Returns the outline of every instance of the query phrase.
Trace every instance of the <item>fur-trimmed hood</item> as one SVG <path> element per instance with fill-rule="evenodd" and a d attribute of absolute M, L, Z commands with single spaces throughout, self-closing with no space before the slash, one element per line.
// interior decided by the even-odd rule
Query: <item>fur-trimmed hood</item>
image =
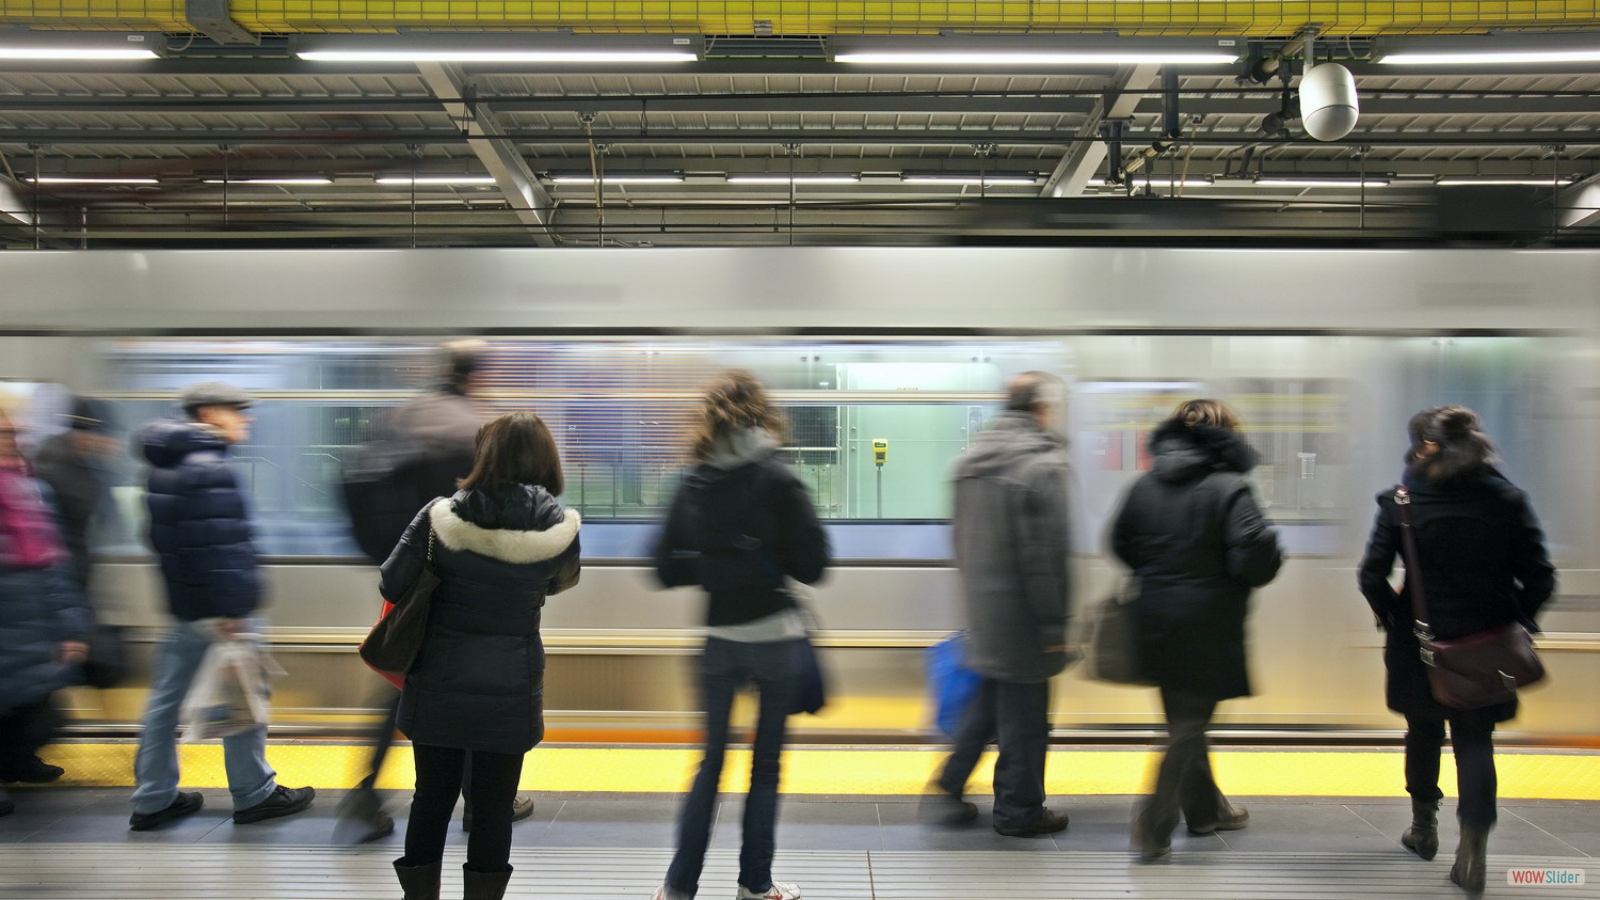
<path fill-rule="evenodd" d="M 561 555 L 577 538 L 580 528 L 580 516 L 576 510 L 566 509 L 542 487 L 523 485 L 508 485 L 486 491 L 467 490 L 437 501 L 430 507 L 430 517 L 437 540 L 453 551 L 467 551 L 508 563 L 523 565 L 546 561 Z"/>
<path fill-rule="evenodd" d="M 1161 424 L 1150 437 L 1149 446 L 1154 459 L 1153 470 L 1157 476 L 1170 483 L 1182 483 L 1214 471 L 1249 472 L 1258 463 L 1259 455 L 1236 431 L 1208 425 L 1187 425 L 1178 419 L 1169 419 Z"/>

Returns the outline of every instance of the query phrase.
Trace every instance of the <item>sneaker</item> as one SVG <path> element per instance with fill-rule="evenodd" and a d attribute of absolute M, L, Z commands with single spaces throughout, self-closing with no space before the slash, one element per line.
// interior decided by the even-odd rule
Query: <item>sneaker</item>
<path fill-rule="evenodd" d="M 674 890 L 664 885 L 656 889 L 652 896 L 652 900 L 692 900 L 688 895 Z"/>
<path fill-rule="evenodd" d="M 773 881 L 770 888 L 763 892 L 755 892 L 740 884 L 735 900 L 800 900 L 802 894 L 797 884 Z"/>
<path fill-rule="evenodd" d="M 311 805 L 315 792 L 312 787 L 293 789 L 284 788 L 280 785 L 263 801 L 253 806 L 233 813 L 233 821 L 237 824 L 249 824 L 275 818 L 292 815 L 305 810 Z"/>
<path fill-rule="evenodd" d="M 1044 808 L 1031 821 L 1021 827 L 1004 827 L 998 824 L 994 826 L 996 832 L 1004 836 L 1019 837 L 1027 837 L 1040 836 L 1057 833 L 1067 829 L 1069 822 L 1067 815 Z"/>
<path fill-rule="evenodd" d="M 970 823 L 979 817 L 979 809 L 975 803 L 965 801 L 940 789 L 937 793 L 924 795 L 919 803 L 918 812 L 919 819 L 927 824 L 949 827 L 954 827 Z"/>
<path fill-rule="evenodd" d="M 156 812 L 147 814 L 135 813 L 130 817 L 130 831 L 147 831 L 197 812 L 203 807 L 204 799 L 200 792 L 179 792 L 169 806 Z"/>
<path fill-rule="evenodd" d="M 1249 819 L 1249 814 L 1247 809 L 1241 807 L 1233 809 L 1219 821 L 1199 826 L 1189 824 L 1188 828 L 1189 834 L 1200 836 L 1209 835 L 1217 831 L 1231 831 L 1243 829 L 1247 826 Z"/>
<path fill-rule="evenodd" d="M 28 760 L 18 765 L 6 768 L 0 772 L 0 782 L 45 783 L 56 781 L 64 775 L 64 768 L 46 763 L 36 756 L 31 756 Z"/>

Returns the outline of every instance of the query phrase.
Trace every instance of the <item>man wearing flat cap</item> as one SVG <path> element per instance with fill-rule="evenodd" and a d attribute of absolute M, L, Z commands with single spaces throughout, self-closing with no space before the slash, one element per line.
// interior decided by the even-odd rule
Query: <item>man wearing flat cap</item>
<path fill-rule="evenodd" d="M 147 495 L 151 543 L 160 557 L 170 611 L 176 621 L 159 648 L 136 761 L 131 830 L 149 830 L 199 811 L 204 801 L 200 792 L 180 792 L 176 737 L 180 709 L 213 639 L 258 640 L 259 575 L 245 499 L 227 459 L 229 448 L 248 439 L 254 398 L 239 388 L 215 381 L 187 387 L 179 398 L 187 418 L 158 420 L 145 427 L 138 442 L 150 467 Z M 225 769 L 238 825 L 300 813 L 312 803 L 312 788 L 289 789 L 279 786 L 265 756 L 265 725 L 224 738 Z"/>

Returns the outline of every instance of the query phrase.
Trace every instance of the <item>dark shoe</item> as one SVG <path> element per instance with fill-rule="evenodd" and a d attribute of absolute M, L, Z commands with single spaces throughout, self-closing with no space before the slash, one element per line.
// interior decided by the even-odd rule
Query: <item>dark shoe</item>
<path fill-rule="evenodd" d="M 357 788 L 346 795 L 340 805 L 334 831 L 335 841 L 342 844 L 360 844 L 380 839 L 388 836 L 394 832 L 394 819 L 383 810 L 381 800 L 371 788 Z"/>
<path fill-rule="evenodd" d="M 263 801 L 247 809 L 237 810 L 233 813 L 233 821 L 237 824 L 249 824 L 271 819 L 292 815 L 303 811 L 310 806 L 314 797 L 314 788 L 310 787 L 295 789 L 284 788 L 280 785 Z"/>
<path fill-rule="evenodd" d="M 533 814 L 535 807 L 534 797 L 530 795 L 516 795 L 513 800 L 511 820 L 513 823 L 527 819 Z M 463 809 L 462 828 L 464 832 L 471 832 L 473 818 L 470 803 Z"/>
<path fill-rule="evenodd" d="M 1004 827 L 998 824 L 994 826 L 996 832 L 1004 836 L 1019 837 L 1027 837 L 1040 836 L 1057 833 L 1067 829 L 1070 820 L 1066 814 L 1057 813 L 1045 808 L 1027 824 L 1019 827 Z"/>
<path fill-rule="evenodd" d="M 1133 829 L 1131 839 L 1131 850 L 1136 853 L 1142 862 L 1149 862 L 1157 860 L 1170 854 L 1171 850 L 1170 838 L 1158 841 L 1151 837 L 1147 836 L 1141 823 L 1136 820 Z"/>
<path fill-rule="evenodd" d="M 26 762 L 0 770 L 0 782 L 45 783 L 53 782 L 64 776 L 64 768 L 46 763 L 36 756 L 31 756 Z"/>
<path fill-rule="evenodd" d="M 197 812 L 202 809 L 204 801 L 203 795 L 198 792 L 179 792 L 169 806 L 156 812 L 146 814 L 134 813 L 130 818 L 130 831 L 147 831 Z"/>
<path fill-rule="evenodd" d="M 1227 815 L 1219 821 L 1198 826 L 1192 824 L 1188 825 L 1188 830 L 1191 835 L 1202 836 L 1211 834 L 1217 831 L 1231 831 L 1243 829 L 1248 825 L 1249 817 L 1248 809 L 1240 808 L 1232 808 Z"/>
<path fill-rule="evenodd" d="M 4 791 L 0 789 L 0 817 L 13 813 L 15 809 L 15 805 L 9 795 Z"/>
<path fill-rule="evenodd" d="M 919 804 L 918 818 L 926 824 L 950 827 L 965 825 L 977 819 L 979 815 L 979 809 L 975 803 L 965 801 L 941 789 L 935 788 L 935 792 L 923 796 Z"/>
<path fill-rule="evenodd" d="M 1435 858 L 1439 847 L 1439 840 L 1437 830 L 1437 819 L 1438 801 L 1421 801 L 1412 799 L 1413 823 L 1403 834 L 1400 839 L 1403 846 L 1415 853 L 1424 860 L 1431 860 Z"/>
<path fill-rule="evenodd" d="M 403 900 L 439 900 L 442 864 L 437 862 L 431 864 L 413 866 L 407 865 L 403 856 L 392 864 L 398 880 L 403 890 Z"/>
<path fill-rule="evenodd" d="M 502 900 L 513 870 L 509 865 L 503 872 L 486 873 L 474 871 L 463 866 L 464 888 L 463 900 Z"/>
<path fill-rule="evenodd" d="M 1471 895 L 1478 895 L 1483 892 L 1486 881 L 1486 858 L 1488 829 L 1463 825 L 1455 860 L 1450 873 L 1450 880 L 1461 887 Z"/>

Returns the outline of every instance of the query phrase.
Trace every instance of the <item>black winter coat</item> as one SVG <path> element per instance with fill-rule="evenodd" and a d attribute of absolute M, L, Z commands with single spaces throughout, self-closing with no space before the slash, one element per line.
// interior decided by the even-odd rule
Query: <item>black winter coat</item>
<path fill-rule="evenodd" d="M 1525 494 L 1491 468 L 1433 485 L 1408 472 L 1404 480 L 1413 500 L 1410 504 L 1432 632 L 1446 641 L 1519 620 L 1536 631 L 1532 620 L 1553 594 L 1555 579 L 1540 527 Z M 1409 587 L 1395 592 L 1388 579 L 1404 548 L 1398 509 L 1392 489 L 1376 495 L 1379 509 L 1359 572 L 1360 589 L 1386 631 L 1387 706 L 1400 714 L 1440 719 L 1465 715 L 1446 708 L 1433 699 L 1414 630 Z M 1509 720 L 1517 713 L 1514 700 L 1464 714 L 1494 722 Z"/>
<path fill-rule="evenodd" d="M 61 537 L 72 559 L 76 580 L 81 587 L 87 584 L 91 561 L 89 536 L 91 525 L 96 516 L 111 509 L 112 501 L 107 475 L 95 461 L 80 454 L 73 441 L 79 431 L 69 430 L 52 437 L 43 443 L 35 460 L 37 477 L 53 489 L 59 517 Z"/>
<path fill-rule="evenodd" d="M 146 502 L 150 517 L 151 543 L 159 554 L 171 613 L 182 621 L 215 617 L 238 618 L 252 614 L 261 603 L 258 565 L 245 498 L 227 458 L 228 446 L 215 427 L 196 422 L 164 418 L 148 425 L 141 435 L 143 454 L 153 468 L 149 471 Z"/>
<path fill-rule="evenodd" d="M 391 602 L 399 600 L 416 582 L 427 562 L 430 522 L 435 538 L 432 566 L 441 582 L 432 595 L 425 641 L 404 686 L 397 725 L 415 743 L 507 754 L 523 754 L 542 740 L 544 651 L 540 637 L 541 610 L 547 597 L 577 584 L 579 574 L 578 512 L 566 509 L 541 486 L 508 485 L 486 491 L 468 490 L 436 501 L 419 512 L 381 570 L 380 593 Z"/>
<path fill-rule="evenodd" d="M 741 624 L 769 616 L 792 604 L 784 588 L 785 576 L 809 585 L 821 579 L 830 561 L 828 541 L 804 486 L 788 467 L 769 450 L 743 464 L 726 470 L 705 462 L 693 468 L 678 489 L 657 542 L 655 556 L 657 576 L 665 587 L 701 585 L 708 593 L 707 625 L 714 626 Z"/>
<path fill-rule="evenodd" d="M 1276 534 L 1264 520 L 1245 474 L 1256 465 L 1257 455 L 1236 432 L 1209 426 L 1190 427 L 1171 419 L 1151 434 L 1153 470 L 1134 484 L 1114 522 L 1111 539 L 1113 553 L 1133 570 L 1140 586 L 1133 612 L 1138 626 L 1141 667 L 1145 675 L 1165 688 L 1178 688 L 1220 700 L 1250 694 L 1244 628 L 1250 592 L 1274 579 L 1282 560 Z"/>

